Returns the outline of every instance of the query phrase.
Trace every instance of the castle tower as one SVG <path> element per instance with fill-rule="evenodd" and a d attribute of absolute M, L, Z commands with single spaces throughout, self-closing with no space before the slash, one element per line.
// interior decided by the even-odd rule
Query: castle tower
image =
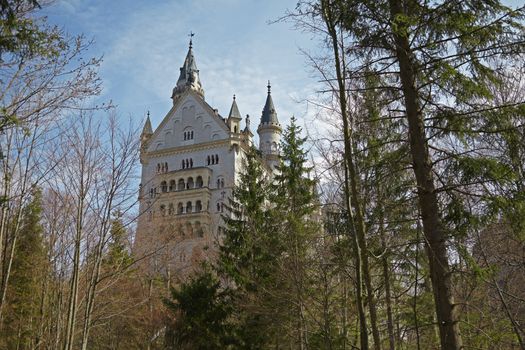
<path fill-rule="evenodd" d="M 265 105 L 262 112 L 260 123 L 257 130 L 259 137 L 259 150 L 262 152 L 264 159 L 271 169 L 274 169 L 279 163 L 279 153 L 280 137 L 282 132 L 282 128 L 278 120 L 276 111 L 273 102 L 271 94 L 271 86 L 268 80 L 268 93 Z"/>
<path fill-rule="evenodd" d="M 227 120 L 227 124 L 229 128 L 232 132 L 236 134 L 241 132 L 240 125 L 242 118 L 239 111 L 236 101 L 236 98 L 234 94 L 233 96 L 233 100 Z"/>

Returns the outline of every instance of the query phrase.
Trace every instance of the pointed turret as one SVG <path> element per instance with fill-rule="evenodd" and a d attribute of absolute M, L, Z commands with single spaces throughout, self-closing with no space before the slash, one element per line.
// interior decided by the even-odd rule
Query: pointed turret
<path fill-rule="evenodd" d="M 144 125 L 142 132 L 142 135 L 149 135 L 153 134 L 152 126 L 151 124 L 150 117 L 150 113 L 148 110 L 147 114 L 147 118 Z"/>
<path fill-rule="evenodd" d="M 270 81 L 268 81 L 268 86 L 267 84 L 268 92 L 265 104 L 265 106 L 264 106 L 261 118 L 261 125 L 265 124 L 280 125 L 278 121 L 277 115 L 273 102 L 271 94 L 271 88 Z"/>
<path fill-rule="evenodd" d="M 190 89 L 196 92 L 204 99 L 204 91 L 201 84 L 195 58 L 193 53 L 192 46 L 192 37 L 190 40 L 188 52 L 183 65 L 180 69 L 180 75 L 171 97 L 175 103 L 177 97 L 187 90 Z M 193 34 L 190 35 L 193 37 Z"/>
<path fill-rule="evenodd" d="M 153 134 L 153 131 L 150 119 L 150 113 L 149 110 L 147 113 L 147 117 L 142 131 L 140 139 L 141 141 L 141 162 L 142 160 L 142 153 L 145 152 L 146 148 L 147 148 L 148 142 Z"/>
<path fill-rule="evenodd" d="M 236 101 L 236 97 L 237 96 L 233 95 L 233 100 L 229 114 L 227 120 L 227 124 L 231 132 L 236 133 L 240 132 L 240 123 L 242 119 L 241 115 L 238 108 Z"/>
<path fill-rule="evenodd" d="M 257 131 L 259 135 L 259 150 L 262 152 L 267 163 L 272 169 L 278 165 L 279 161 L 279 151 L 280 137 L 282 130 L 281 126 L 278 121 L 276 109 L 275 109 L 271 94 L 271 88 L 270 81 L 268 81 L 268 92 L 264 108 L 263 109 L 260 122 Z"/>

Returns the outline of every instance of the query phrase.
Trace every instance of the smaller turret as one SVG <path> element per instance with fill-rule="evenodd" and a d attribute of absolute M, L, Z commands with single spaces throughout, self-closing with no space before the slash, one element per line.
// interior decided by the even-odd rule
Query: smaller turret
<path fill-rule="evenodd" d="M 235 133 L 236 134 L 240 132 L 240 123 L 242 119 L 236 101 L 236 97 L 237 96 L 233 95 L 233 100 L 232 104 L 227 120 L 227 124 L 231 132 Z"/>
<path fill-rule="evenodd" d="M 141 157 L 141 163 L 142 161 L 142 155 L 146 150 L 148 145 L 149 139 L 150 141 L 152 134 L 153 136 L 153 131 L 150 119 L 150 113 L 148 110 L 146 120 L 140 137 L 141 145 L 140 149 Z"/>
<path fill-rule="evenodd" d="M 282 132 L 282 128 L 278 120 L 276 111 L 273 102 L 271 94 L 271 88 L 270 81 L 268 81 L 268 92 L 265 105 L 262 112 L 260 123 L 257 130 L 259 137 L 259 149 L 263 154 L 264 158 L 268 164 L 273 168 L 279 164 L 279 152 L 280 136 Z"/>
<path fill-rule="evenodd" d="M 141 145 L 143 145 L 148 142 L 153 133 L 152 127 L 150 119 L 150 113 L 148 110 L 146 119 L 141 135 Z"/>

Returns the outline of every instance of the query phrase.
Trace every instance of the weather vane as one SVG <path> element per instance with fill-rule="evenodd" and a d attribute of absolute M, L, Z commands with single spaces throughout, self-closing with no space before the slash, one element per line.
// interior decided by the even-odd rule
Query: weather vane
<path fill-rule="evenodd" d="M 190 48 L 192 48 L 192 39 L 195 34 L 195 32 L 194 34 L 191 30 L 188 36 L 190 36 Z"/>

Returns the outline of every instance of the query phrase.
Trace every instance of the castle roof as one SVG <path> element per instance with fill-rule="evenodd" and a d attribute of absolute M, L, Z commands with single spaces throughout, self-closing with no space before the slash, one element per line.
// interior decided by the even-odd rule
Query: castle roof
<path fill-rule="evenodd" d="M 260 123 L 262 125 L 266 124 L 273 125 L 279 125 L 279 121 L 278 120 L 276 111 L 273 102 L 271 95 L 271 86 L 269 80 L 268 83 L 268 94 L 267 96 L 265 105 L 262 112 Z"/>
<path fill-rule="evenodd" d="M 183 65 L 180 69 L 180 75 L 177 81 L 176 87 L 173 90 L 172 98 L 188 89 L 194 90 L 196 92 L 202 97 L 204 98 L 204 91 L 201 84 L 199 75 L 199 71 L 197 68 L 196 62 L 192 48 L 192 39 L 190 39 L 189 48 Z"/>
<path fill-rule="evenodd" d="M 233 101 L 231 107 L 228 117 L 229 118 L 233 118 L 242 119 L 236 101 L 235 94 L 233 97 Z"/>

